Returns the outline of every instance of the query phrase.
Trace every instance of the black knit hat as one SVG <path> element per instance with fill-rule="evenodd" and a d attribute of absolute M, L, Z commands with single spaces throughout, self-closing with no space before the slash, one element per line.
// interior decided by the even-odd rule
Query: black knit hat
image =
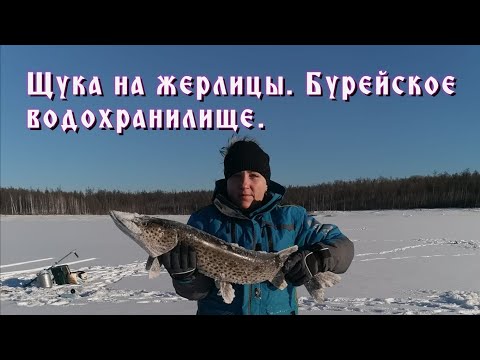
<path fill-rule="evenodd" d="M 259 173 L 269 182 L 271 174 L 269 162 L 270 159 L 268 154 L 264 152 L 256 142 L 252 141 L 238 140 L 229 147 L 224 159 L 224 171 L 225 179 L 227 179 L 235 173 L 246 170 L 255 171 Z"/>

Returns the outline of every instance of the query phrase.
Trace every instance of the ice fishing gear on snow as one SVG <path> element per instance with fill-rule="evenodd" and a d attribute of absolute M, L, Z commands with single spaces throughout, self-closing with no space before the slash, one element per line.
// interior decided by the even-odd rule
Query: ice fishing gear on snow
<path fill-rule="evenodd" d="M 43 270 L 38 273 L 36 278 L 33 280 L 36 280 L 38 285 L 41 287 L 46 288 L 51 288 L 53 285 L 51 274 L 48 270 Z"/>
<path fill-rule="evenodd" d="M 39 272 L 36 277 L 27 283 L 24 287 L 28 286 L 36 280 L 40 287 L 48 288 L 52 287 L 52 276 L 55 281 L 58 285 L 64 284 L 68 284 L 68 276 L 70 272 L 68 265 L 55 266 L 73 253 L 78 258 L 79 256 L 76 251 L 76 248 L 57 261 L 51 266 Z"/>

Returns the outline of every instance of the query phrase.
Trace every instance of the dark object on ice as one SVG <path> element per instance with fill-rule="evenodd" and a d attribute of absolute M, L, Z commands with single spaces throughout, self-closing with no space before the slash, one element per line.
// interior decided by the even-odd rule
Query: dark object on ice
<path fill-rule="evenodd" d="M 52 268 L 51 270 L 53 274 L 54 278 L 56 284 L 60 285 L 69 284 L 77 284 L 75 285 L 81 284 L 85 281 L 86 277 L 86 273 L 83 271 L 71 271 L 68 265 L 60 265 Z"/>
<path fill-rule="evenodd" d="M 75 294 L 75 289 L 72 289 L 70 290 L 71 294 Z"/>
<path fill-rule="evenodd" d="M 70 270 L 68 265 L 59 265 L 61 266 L 56 266 L 51 269 L 54 279 L 55 283 L 59 285 L 69 284 L 68 277 L 70 274 Z"/>
<path fill-rule="evenodd" d="M 48 268 L 45 269 L 38 273 L 36 277 L 23 286 L 26 287 L 28 286 L 36 280 L 37 280 L 39 275 L 43 273 L 42 272 L 46 271 L 48 272 L 52 271 L 54 278 L 55 279 L 55 274 L 53 274 L 53 268 L 60 262 L 73 253 L 78 259 L 79 255 L 76 253 L 76 249 L 70 252 L 59 260 L 54 263 L 53 265 Z M 55 280 L 55 282 L 59 283 Z M 66 264 L 65 267 L 66 265 L 68 269 L 68 267 Z"/>
<path fill-rule="evenodd" d="M 42 270 L 37 274 L 36 281 L 38 286 L 44 288 L 51 288 L 53 285 L 52 276 L 49 270 Z"/>

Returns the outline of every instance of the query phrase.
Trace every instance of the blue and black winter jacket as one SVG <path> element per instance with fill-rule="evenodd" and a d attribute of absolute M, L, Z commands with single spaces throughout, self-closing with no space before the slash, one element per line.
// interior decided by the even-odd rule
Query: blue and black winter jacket
<path fill-rule="evenodd" d="M 269 193 L 262 206 L 247 215 L 226 198 L 226 180 L 217 180 L 212 204 L 192 214 L 187 223 L 228 242 L 236 243 L 245 248 L 258 251 L 276 252 L 297 244 L 300 250 L 306 249 L 319 242 L 329 248 L 331 255 L 328 259 L 327 270 L 336 273 L 344 273 L 350 265 L 354 251 L 353 244 L 335 225 L 321 224 L 314 218 L 308 215 L 304 207 L 279 204 L 285 192 L 285 188 L 274 181 L 269 182 Z M 231 304 L 225 304 L 218 292 L 213 280 L 199 273 L 187 281 L 172 280 L 178 294 L 188 299 L 198 301 L 198 314 L 262 314 L 289 315 L 298 313 L 298 308 L 296 288 L 290 284 L 286 289 L 280 290 L 267 281 L 262 283 L 242 285 L 234 284 L 235 298 Z"/>

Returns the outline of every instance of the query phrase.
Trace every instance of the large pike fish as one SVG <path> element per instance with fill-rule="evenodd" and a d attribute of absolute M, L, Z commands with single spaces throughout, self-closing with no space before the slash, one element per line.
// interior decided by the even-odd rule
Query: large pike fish
<path fill-rule="evenodd" d="M 161 265 L 159 256 L 171 250 L 179 243 L 185 243 L 195 248 L 197 257 L 197 268 L 199 272 L 214 279 L 225 303 L 232 303 L 234 296 L 233 284 L 251 284 L 269 281 L 279 289 L 284 289 L 287 285 L 281 269 L 288 256 L 299 249 L 296 245 L 277 252 L 269 252 L 248 250 L 236 244 L 227 242 L 199 229 L 183 223 L 154 216 L 144 215 L 115 211 L 111 211 L 110 215 L 118 228 L 131 238 L 147 252 L 149 256 L 146 263 L 146 268 L 149 272 L 149 279 L 160 275 Z M 322 302 L 324 298 L 324 288 L 335 285 L 340 279 L 339 275 L 329 272 L 316 274 L 305 286 L 316 302 Z"/>

